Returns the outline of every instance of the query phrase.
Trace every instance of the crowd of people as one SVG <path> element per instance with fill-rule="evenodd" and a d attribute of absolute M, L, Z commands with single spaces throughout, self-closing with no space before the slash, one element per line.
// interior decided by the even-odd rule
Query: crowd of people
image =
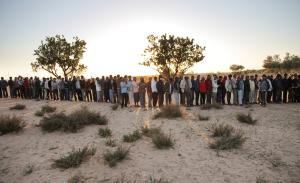
<path fill-rule="evenodd" d="M 220 104 L 236 105 L 255 104 L 260 104 L 265 107 L 267 103 L 288 103 L 300 102 L 300 75 L 294 74 L 289 75 L 287 74 L 282 75 L 278 74 L 274 77 L 271 75 L 258 77 L 258 75 L 245 75 L 230 74 L 222 76 L 213 75 L 201 76 L 183 76 L 166 79 L 160 76 L 156 77 L 147 77 L 147 83 L 143 77 L 138 78 L 129 76 L 111 76 L 107 77 L 86 79 L 82 76 L 81 77 L 65 78 L 60 77 L 56 78 L 23 77 L 19 76 L 14 78 L 10 77 L 8 81 L 1 77 L 0 84 L 0 98 L 15 98 L 45 100 L 56 100 L 98 102 L 103 102 L 118 103 L 123 107 L 131 106 L 142 107 L 160 107 L 171 104 L 190 106 L 219 103 Z"/>

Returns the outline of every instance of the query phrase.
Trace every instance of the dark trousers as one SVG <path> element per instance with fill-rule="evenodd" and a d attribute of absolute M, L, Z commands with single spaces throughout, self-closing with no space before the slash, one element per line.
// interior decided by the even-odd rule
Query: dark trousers
<path fill-rule="evenodd" d="M 194 90 L 192 89 L 190 93 L 190 105 L 193 106 L 194 102 Z"/>
<path fill-rule="evenodd" d="M 260 93 L 261 105 L 266 105 L 266 98 L 267 92 L 265 91 L 261 91 Z"/>
<path fill-rule="evenodd" d="M 60 89 L 59 94 L 60 92 L 60 100 L 65 100 L 65 89 Z"/>
<path fill-rule="evenodd" d="M 285 89 L 283 91 L 283 102 L 286 103 L 287 103 L 287 95 L 288 91 L 289 90 Z"/>
<path fill-rule="evenodd" d="M 229 104 L 230 106 L 231 102 L 231 92 L 227 91 L 227 96 L 226 94 L 227 100 L 227 104 Z"/>
<path fill-rule="evenodd" d="M 195 91 L 195 92 L 196 105 L 199 105 L 199 95 L 200 95 L 199 91 Z"/>
<path fill-rule="evenodd" d="M 200 94 L 201 98 L 200 96 L 200 104 L 203 105 L 205 104 L 206 93 L 202 92 Z"/>
<path fill-rule="evenodd" d="M 273 89 L 272 94 L 272 102 L 274 102 L 272 103 L 277 102 L 277 90 Z"/>
<path fill-rule="evenodd" d="M 162 107 L 164 102 L 164 93 L 160 93 L 158 94 L 159 98 L 159 107 Z"/>
<path fill-rule="evenodd" d="M 8 96 L 7 88 L 2 88 L 3 96 L 5 98 L 9 97 Z"/>
<path fill-rule="evenodd" d="M 93 88 L 92 91 L 93 96 L 92 94 L 93 97 L 93 101 L 96 102 L 97 102 L 97 97 L 96 88 Z"/>
<path fill-rule="evenodd" d="M 129 99 L 128 94 L 129 93 L 122 93 L 122 100 L 121 107 L 125 107 L 123 106 L 127 107 L 128 99 Z"/>
<path fill-rule="evenodd" d="M 249 103 L 249 97 L 250 91 L 244 90 L 244 103 L 247 104 Z"/>
<path fill-rule="evenodd" d="M 282 90 L 281 89 L 277 89 L 276 92 L 276 102 L 282 102 Z"/>
<path fill-rule="evenodd" d="M 271 101 L 272 95 L 272 91 L 268 91 L 267 94 L 267 103 L 270 103 Z"/>
<path fill-rule="evenodd" d="M 85 91 L 86 93 L 86 98 L 88 102 L 91 101 L 92 101 L 92 95 L 91 90 L 87 90 Z"/>
<path fill-rule="evenodd" d="M 58 94 L 58 89 L 54 89 L 53 92 L 53 100 L 58 100 L 59 99 Z"/>
<path fill-rule="evenodd" d="M 213 92 L 209 91 L 208 90 L 206 98 L 206 102 L 207 104 L 211 104 L 212 94 L 212 93 Z"/>
<path fill-rule="evenodd" d="M 81 101 L 83 100 L 81 90 L 80 89 L 76 89 L 76 92 L 78 100 Z M 75 97 L 75 102 L 76 100 L 76 95 Z"/>
<path fill-rule="evenodd" d="M 180 93 L 180 104 L 183 105 L 185 104 L 185 94 L 181 92 Z"/>
<path fill-rule="evenodd" d="M 166 101 L 166 105 L 167 105 L 171 104 L 171 93 L 166 93 L 165 95 Z"/>
<path fill-rule="evenodd" d="M 153 107 L 156 107 L 158 98 L 158 93 L 156 92 L 152 92 L 153 102 Z"/>

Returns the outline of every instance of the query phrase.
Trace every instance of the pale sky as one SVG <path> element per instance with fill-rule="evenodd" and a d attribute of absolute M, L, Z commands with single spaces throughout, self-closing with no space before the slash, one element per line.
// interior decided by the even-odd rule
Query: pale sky
<path fill-rule="evenodd" d="M 147 34 L 161 35 L 165 33 L 194 38 L 196 43 L 202 46 L 206 46 L 205 59 L 190 70 L 196 72 L 209 72 L 228 71 L 231 64 L 242 64 L 248 69 L 260 69 L 264 58 L 268 55 L 279 54 L 283 57 L 286 51 L 300 56 L 300 0 L 190 0 L 175 0 L 171 1 L 161 0 L 50 0 L 0 0 L 0 74 L 5 77 L 17 75 L 39 76 L 48 75 L 43 72 L 33 73 L 29 64 L 34 61 L 33 50 L 37 48 L 42 40 L 47 36 L 54 36 L 62 33 L 70 42 L 73 36 L 77 36 L 87 42 L 87 50 L 82 61 L 88 68 L 86 76 L 99 76 L 113 74 L 122 74 L 141 75 L 156 74 L 152 69 L 138 65 L 143 59 L 142 54 L 147 44 Z"/>

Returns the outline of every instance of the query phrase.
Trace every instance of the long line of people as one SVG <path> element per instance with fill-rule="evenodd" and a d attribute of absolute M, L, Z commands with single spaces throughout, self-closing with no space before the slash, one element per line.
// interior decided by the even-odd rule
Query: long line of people
<path fill-rule="evenodd" d="M 284 73 L 284 76 L 277 74 L 276 77 L 263 75 L 259 79 L 258 75 L 244 76 L 242 75 L 230 74 L 225 76 L 207 75 L 206 77 L 198 75 L 195 77 L 183 76 L 172 78 L 166 80 L 161 77 L 149 77 L 146 83 L 143 77 L 139 78 L 128 76 L 121 77 L 120 75 L 107 77 L 86 79 L 82 76 L 81 77 L 65 78 L 60 77 L 56 78 L 42 78 L 41 80 L 37 77 L 24 78 L 20 76 L 13 79 L 5 80 L 2 76 L 0 82 L 0 98 L 16 98 L 27 99 L 50 100 L 57 100 L 99 102 L 121 103 L 122 107 L 133 106 L 137 106 L 146 107 L 146 102 L 148 107 L 160 107 L 171 104 L 191 106 L 215 103 L 233 105 L 253 104 L 258 103 L 264 106 L 268 103 L 275 103 L 300 102 L 300 75 L 295 74 L 289 75 Z"/>

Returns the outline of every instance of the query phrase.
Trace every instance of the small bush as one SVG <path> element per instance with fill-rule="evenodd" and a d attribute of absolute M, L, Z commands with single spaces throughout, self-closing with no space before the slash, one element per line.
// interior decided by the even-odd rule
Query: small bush
<path fill-rule="evenodd" d="M 120 146 L 114 151 L 107 151 L 104 155 L 104 159 L 108 164 L 111 167 L 113 167 L 117 165 L 117 163 L 122 161 L 127 157 L 129 153 L 129 149 L 127 149 L 121 146 Z"/>
<path fill-rule="evenodd" d="M 115 147 L 116 145 L 116 141 L 113 139 L 110 138 L 106 140 L 105 143 L 106 146 Z"/>
<path fill-rule="evenodd" d="M 234 132 L 234 128 L 231 126 L 227 124 L 217 124 L 219 125 L 214 124 L 212 127 L 213 132 L 212 136 L 214 137 L 229 136 Z"/>
<path fill-rule="evenodd" d="M 228 136 L 222 136 L 217 138 L 214 143 L 210 144 L 210 148 L 220 150 L 226 150 L 235 148 L 239 148 L 245 141 L 246 140 L 244 136 L 243 138 L 243 133 L 240 131 L 235 132 L 235 133 Z"/>
<path fill-rule="evenodd" d="M 142 130 L 142 134 L 145 136 L 149 137 L 153 137 L 155 135 L 159 133 L 161 133 L 161 129 L 159 128 L 153 128 L 143 127 Z"/>
<path fill-rule="evenodd" d="M 111 107 L 112 110 L 114 111 L 118 109 L 119 105 L 120 104 L 113 104 Z"/>
<path fill-rule="evenodd" d="M 87 125 L 95 124 L 98 125 L 106 125 L 108 121 L 106 117 L 102 116 L 98 113 L 92 112 L 88 110 L 86 109 L 88 108 L 82 108 L 82 109 L 75 111 L 69 115 L 68 116 L 63 113 L 61 113 L 53 114 L 47 117 L 45 117 L 41 120 L 40 124 L 43 130 L 48 132 L 52 132 L 56 130 L 60 130 L 72 132 L 76 132 L 80 129 Z"/>
<path fill-rule="evenodd" d="M 42 117 L 44 114 L 45 113 L 39 110 L 35 112 L 35 116 L 37 116 Z"/>
<path fill-rule="evenodd" d="M 254 124 L 258 121 L 256 120 L 254 120 L 250 114 L 250 113 L 247 115 L 240 113 L 236 115 L 237 120 L 242 123 L 245 123 L 253 125 Z"/>
<path fill-rule="evenodd" d="M 198 115 L 198 119 L 201 121 L 205 121 L 209 120 L 209 117 L 207 116 Z"/>
<path fill-rule="evenodd" d="M 111 136 L 112 133 L 110 129 L 108 128 L 99 128 L 98 132 L 99 136 L 104 138 L 107 137 Z"/>
<path fill-rule="evenodd" d="M 96 151 L 96 149 L 95 148 L 91 148 L 89 149 L 88 147 L 84 147 L 83 149 L 76 150 L 72 150 L 69 154 L 58 159 L 54 161 L 54 166 L 59 167 L 57 168 L 67 169 L 73 167 L 78 167 L 81 163 L 89 158 L 89 157 L 94 155 Z"/>
<path fill-rule="evenodd" d="M 79 123 L 79 124 L 86 125 L 94 124 L 101 125 L 105 125 L 109 122 L 108 121 L 106 117 L 101 115 L 98 113 L 91 111 L 90 111 L 85 107 L 82 108 L 71 113 L 68 117 L 69 117 L 71 121 L 75 121 Z"/>
<path fill-rule="evenodd" d="M 13 132 L 17 132 L 23 129 L 24 125 L 24 123 L 21 118 L 15 116 L 1 115 L 0 118 L 0 135 L 1 135 Z"/>
<path fill-rule="evenodd" d="M 66 121 L 68 121 L 68 120 L 67 116 L 63 113 L 55 113 L 57 114 L 53 114 L 48 117 L 42 117 L 44 118 L 40 121 L 40 125 L 43 131 L 52 132 L 61 129 Z"/>
<path fill-rule="evenodd" d="M 41 112 L 46 113 L 52 113 L 56 111 L 56 107 L 52 107 L 48 105 L 44 105 L 43 107 L 42 105 Z"/>
<path fill-rule="evenodd" d="M 155 117 L 153 117 L 154 119 L 161 118 L 175 118 L 182 117 L 183 115 L 182 111 L 181 111 L 179 106 L 173 105 L 168 105 L 163 107 L 162 107 L 160 112 L 153 116 Z"/>
<path fill-rule="evenodd" d="M 151 176 L 150 176 L 148 180 L 144 182 L 147 183 L 169 183 L 171 182 L 162 178 L 160 178 L 158 179 Z"/>
<path fill-rule="evenodd" d="M 126 142 L 134 142 L 138 140 L 142 137 L 141 133 L 137 130 L 136 129 L 133 133 L 126 135 L 123 136 L 123 141 Z"/>
<path fill-rule="evenodd" d="M 209 110 L 213 108 L 216 109 L 223 109 L 223 106 L 220 104 L 214 103 L 216 104 L 206 104 L 201 107 L 202 110 Z"/>
<path fill-rule="evenodd" d="M 26 108 L 27 107 L 23 104 L 16 104 L 16 105 L 9 108 L 11 110 L 22 110 Z"/>
<path fill-rule="evenodd" d="M 256 178 L 256 183 L 268 183 L 268 181 L 263 177 L 260 176 Z"/>
<path fill-rule="evenodd" d="M 75 175 L 68 179 L 67 183 L 85 183 L 85 178 L 80 174 L 76 175 Z"/>
<path fill-rule="evenodd" d="M 171 134 L 167 135 L 163 133 L 158 133 L 152 136 L 152 142 L 154 143 L 155 147 L 157 147 L 159 149 L 167 149 L 173 147 L 175 143 L 176 142 L 172 139 Z"/>
<path fill-rule="evenodd" d="M 27 164 L 24 168 L 22 174 L 23 172 L 23 176 L 25 176 L 31 174 L 33 172 L 34 166 L 31 164 Z"/>

